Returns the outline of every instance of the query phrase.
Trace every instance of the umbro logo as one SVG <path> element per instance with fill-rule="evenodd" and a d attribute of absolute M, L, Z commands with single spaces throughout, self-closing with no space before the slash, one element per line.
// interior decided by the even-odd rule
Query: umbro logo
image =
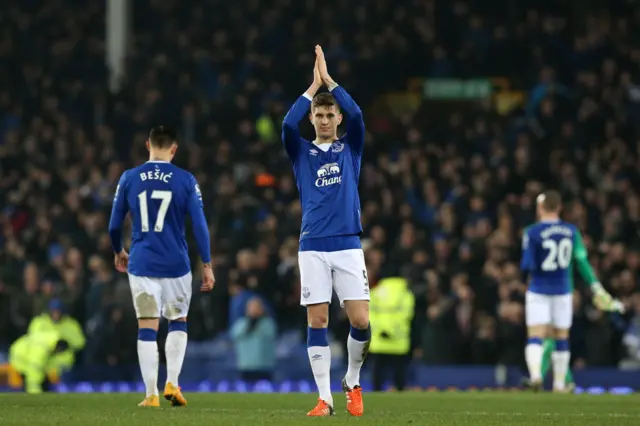
<path fill-rule="evenodd" d="M 315 156 L 317 156 L 318 152 L 316 149 L 312 149 L 309 151 L 310 155 Z"/>

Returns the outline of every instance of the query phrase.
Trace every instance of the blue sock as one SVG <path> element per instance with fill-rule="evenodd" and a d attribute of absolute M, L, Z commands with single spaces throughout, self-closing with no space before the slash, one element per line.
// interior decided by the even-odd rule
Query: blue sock
<path fill-rule="evenodd" d="M 185 321 L 169 321 L 168 332 L 178 331 L 187 332 L 187 322 Z"/>
<path fill-rule="evenodd" d="M 350 336 L 355 340 L 361 342 L 365 342 L 370 340 L 371 338 L 371 331 L 370 324 L 369 324 L 366 329 L 361 329 L 355 328 L 351 325 L 350 332 Z"/>
<path fill-rule="evenodd" d="M 566 339 L 562 339 L 560 340 L 556 340 L 556 351 L 561 352 L 565 351 L 569 351 L 569 341 Z"/>
<path fill-rule="evenodd" d="M 542 345 L 544 339 L 536 337 L 531 337 L 529 338 L 528 339 L 527 344 L 532 345 Z"/>
<path fill-rule="evenodd" d="M 138 340 L 142 341 L 155 342 L 157 341 L 157 331 L 153 329 L 149 328 L 140 328 L 138 331 Z"/>
<path fill-rule="evenodd" d="M 308 330 L 307 347 L 324 347 L 329 346 L 328 339 L 328 332 L 327 328 L 313 328 L 309 327 Z"/>

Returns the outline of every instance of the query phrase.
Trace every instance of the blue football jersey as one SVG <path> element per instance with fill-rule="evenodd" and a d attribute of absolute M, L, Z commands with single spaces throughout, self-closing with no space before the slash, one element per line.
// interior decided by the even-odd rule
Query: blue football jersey
<path fill-rule="evenodd" d="M 312 100 L 304 94 L 296 101 L 286 116 L 283 123 L 283 143 L 292 163 L 302 206 L 302 222 L 300 238 L 302 251 L 306 240 L 333 237 L 352 236 L 356 237 L 355 244 L 359 245 L 359 236 L 362 232 L 358 186 L 364 142 L 364 125 L 361 110 L 343 88 L 337 87 L 331 91 L 342 110 L 347 115 L 347 133 L 333 143 L 326 152 L 311 142 L 301 137 L 298 130 L 298 123 L 307 115 Z M 331 244 L 334 249 L 355 248 Z M 332 251 L 330 247 L 321 251 Z"/>
<path fill-rule="evenodd" d="M 530 226 L 524 230 L 521 266 L 522 270 L 529 273 L 530 278 L 529 291 L 540 294 L 557 295 L 567 294 L 573 292 L 573 277 L 572 264 L 577 252 L 582 246 L 579 230 L 573 225 L 562 221 L 547 222 L 543 221 Z"/>
<path fill-rule="evenodd" d="M 191 270 L 185 233 L 185 220 L 187 215 L 191 216 L 194 232 L 201 258 L 204 263 L 210 262 L 210 248 L 209 233 L 204 212 L 201 192 L 194 176 L 190 173 L 168 162 L 158 161 L 150 161 L 142 165 L 124 172 L 116 190 L 109 227 L 114 252 L 118 252 L 122 249 L 121 234 L 122 223 L 127 212 L 131 214 L 132 226 L 131 244 L 128 271 L 131 275 L 151 277 L 172 278 L 183 276 Z"/>

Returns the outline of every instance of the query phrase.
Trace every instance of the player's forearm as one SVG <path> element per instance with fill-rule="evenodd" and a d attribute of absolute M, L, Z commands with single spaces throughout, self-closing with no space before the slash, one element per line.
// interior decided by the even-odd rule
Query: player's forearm
<path fill-rule="evenodd" d="M 335 88 L 339 87 L 338 83 L 329 76 L 327 76 L 323 78 L 323 82 L 326 86 L 329 91 L 332 92 Z"/>
<path fill-rule="evenodd" d="M 362 120 L 362 112 L 359 106 L 343 87 L 339 86 L 332 79 L 333 87 L 328 86 L 332 94 L 338 103 L 341 109 L 346 113 L 349 120 Z"/>
<path fill-rule="evenodd" d="M 317 93 L 321 86 L 314 83 L 312 83 L 308 89 L 304 92 L 304 96 L 308 98 L 310 100 L 314 99 L 313 98 Z"/>
<path fill-rule="evenodd" d="M 576 259 L 575 262 L 579 273 L 583 279 L 590 287 L 599 281 L 592 267 L 587 259 Z"/>
<path fill-rule="evenodd" d="M 204 265 L 211 265 L 210 235 L 205 221 L 204 226 L 194 226 L 194 231 L 196 242 L 201 260 Z"/>
<path fill-rule="evenodd" d="M 110 224 L 109 230 L 109 234 L 111 241 L 112 248 L 115 253 L 119 253 L 123 250 L 122 241 L 122 229 L 117 227 L 112 227 Z"/>
<path fill-rule="evenodd" d="M 283 130 L 286 135 L 286 131 L 290 129 L 296 129 L 299 123 L 306 115 L 309 110 L 310 105 L 312 97 L 309 93 L 306 92 L 296 100 L 287 113 L 284 118 L 283 123 Z"/>

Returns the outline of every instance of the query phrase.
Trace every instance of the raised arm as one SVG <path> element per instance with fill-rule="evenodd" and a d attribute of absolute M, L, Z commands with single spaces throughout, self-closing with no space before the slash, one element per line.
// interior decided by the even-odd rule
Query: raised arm
<path fill-rule="evenodd" d="M 314 67 L 314 78 L 313 82 L 303 95 L 299 97 L 287 113 L 283 121 L 282 132 L 282 139 L 286 150 L 292 162 L 296 162 L 299 151 L 300 151 L 301 141 L 299 130 L 299 123 L 309 111 L 310 104 L 313 98 L 322 85 L 322 81 L 318 69 L 318 61 L 316 60 Z"/>
<path fill-rule="evenodd" d="M 126 188 L 127 172 L 125 171 L 121 177 L 117 186 L 114 197 L 111 215 L 109 223 L 109 233 L 114 253 L 119 253 L 123 250 L 122 241 L 122 224 L 127 213 L 126 194 Z"/>
<path fill-rule="evenodd" d="M 347 135 L 350 148 L 357 154 L 361 156 L 364 146 L 365 127 L 361 109 L 344 88 L 338 85 L 331 77 L 328 72 L 326 61 L 321 46 L 317 45 L 316 50 L 317 62 L 322 81 L 335 98 L 342 111 L 347 115 Z"/>
<path fill-rule="evenodd" d="M 301 142 L 298 124 L 304 117 L 309 109 L 311 99 L 306 92 L 298 98 L 286 115 L 283 121 L 282 130 L 282 140 L 286 151 L 292 162 L 296 162 L 300 149 Z"/>

